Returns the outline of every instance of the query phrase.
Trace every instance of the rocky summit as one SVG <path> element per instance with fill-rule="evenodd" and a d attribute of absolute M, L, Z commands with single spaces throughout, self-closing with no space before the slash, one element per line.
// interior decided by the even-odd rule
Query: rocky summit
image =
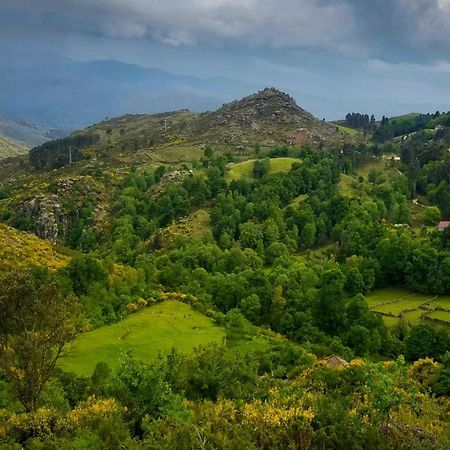
<path fill-rule="evenodd" d="M 192 125 L 193 136 L 212 143 L 239 145 L 244 146 L 257 143 L 264 145 L 289 144 L 319 144 L 326 141 L 337 141 L 343 138 L 336 126 L 319 120 L 296 104 L 295 100 L 289 95 L 271 87 L 239 100 L 223 105 L 219 110 L 202 115 Z"/>

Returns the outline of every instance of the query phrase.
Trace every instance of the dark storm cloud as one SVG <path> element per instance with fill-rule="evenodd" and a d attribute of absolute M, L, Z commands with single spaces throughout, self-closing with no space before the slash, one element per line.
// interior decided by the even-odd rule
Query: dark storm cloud
<path fill-rule="evenodd" d="M 278 48 L 319 48 L 386 60 L 400 59 L 405 60 L 448 59 L 450 54 L 450 4 L 448 0 L 172 0 L 166 1 L 154 0 L 1 0 L 0 15 L 10 18 L 10 27 L 15 25 L 20 28 L 20 16 L 28 20 L 41 21 L 46 28 L 81 32 L 118 38 L 138 38 L 158 40 L 171 45 L 225 45 L 229 44 L 254 45 Z"/>

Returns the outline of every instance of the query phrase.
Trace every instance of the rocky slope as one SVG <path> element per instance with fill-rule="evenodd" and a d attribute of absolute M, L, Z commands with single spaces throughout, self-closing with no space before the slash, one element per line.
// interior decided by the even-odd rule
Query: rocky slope
<path fill-rule="evenodd" d="M 225 105 L 217 111 L 201 115 L 192 123 L 189 131 L 194 140 L 201 142 L 244 146 L 258 143 L 262 145 L 293 144 L 313 144 L 330 143 L 343 138 L 334 125 L 316 119 L 313 115 L 299 107 L 292 97 L 274 88 L 267 88 L 259 92 L 234 102 Z"/>

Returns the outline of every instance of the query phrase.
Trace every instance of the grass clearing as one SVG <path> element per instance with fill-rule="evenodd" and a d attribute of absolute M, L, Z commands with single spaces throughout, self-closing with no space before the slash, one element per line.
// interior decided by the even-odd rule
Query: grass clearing
<path fill-rule="evenodd" d="M 166 145 L 159 148 L 152 152 L 148 152 L 152 157 L 156 161 L 163 163 L 189 163 L 195 160 L 199 160 L 203 154 L 203 151 L 198 146 L 182 145 Z"/>
<path fill-rule="evenodd" d="M 423 324 L 423 319 L 422 321 L 421 317 L 425 312 L 425 311 L 421 309 L 416 309 L 418 310 L 411 311 L 407 313 L 405 313 L 403 317 L 408 321 L 413 324 L 416 325 Z"/>
<path fill-rule="evenodd" d="M 306 201 L 307 199 L 308 201 L 309 195 L 307 194 L 303 194 L 294 198 L 289 204 L 286 208 L 290 206 L 291 207 L 296 207 L 300 205 Z"/>
<path fill-rule="evenodd" d="M 121 322 L 82 334 L 71 343 L 67 350 L 67 355 L 62 358 L 59 365 L 63 370 L 80 375 L 91 375 L 97 363 L 104 362 L 115 370 L 120 364 L 121 355 L 131 352 L 134 357 L 145 362 L 150 362 L 161 352 L 169 352 L 174 346 L 181 352 L 190 353 L 196 347 L 210 343 L 222 344 L 226 331 L 214 324 L 212 320 L 192 309 L 189 305 L 175 301 L 168 301 L 146 308 L 129 316 Z"/>
<path fill-rule="evenodd" d="M 210 216 L 210 210 L 204 208 L 197 210 L 188 216 L 180 219 L 166 228 L 166 231 L 172 236 L 182 235 L 185 236 L 189 235 L 201 238 L 210 233 L 212 233 L 212 228 Z"/>
<path fill-rule="evenodd" d="M 406 310 L 413 309 L 418 309 L 425 301 L 420 298 L 408 298 L 410 299 L 405 299 L 397 301 L 393 303 L 390 303 L 386 305 L 374 307 L 373 310 L 375 311 L 393 314 L 395 315 L 399 315 Z"/>
<path fill-rule="evenodd" d="M 361 134 L 358 130 L 340 125 L 338 125 L 339 131 L 340 131 L 353 137 L 357 137 L 361 136 Z"/>
<path fill-rule="evenodd" d="M 226 180 L 230 182 L 230 181 L 237 180 L 244 178 L 253 178 L 253 164 L 255 160 L 254 159 L 229 165 L 230 169 L 226 176 Z M 269 173 L 272 174 L 282 172 L 288 172 L 291 168 L 293 163 L 298 163 L 302 160 L 297 158 L 283 157 L 278 158 L 270 158 L 270 166 Z"/>

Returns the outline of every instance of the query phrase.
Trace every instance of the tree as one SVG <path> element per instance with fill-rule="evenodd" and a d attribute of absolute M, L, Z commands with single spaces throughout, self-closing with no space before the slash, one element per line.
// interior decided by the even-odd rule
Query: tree
<path fill-rule="evenodd" d="M 338 332 L 345 327 L 346 319 L 346 315 L 344 298 L 343 294 L 346 278 L 338 268 L 334 268 L 324 272 L 321 279 L 321 287 L 318 293 L 318 297 L 315 312 L 317 321 L 320 325 L 323 331 L 331 334 Z"/>
<path fill-rule="evenodd" d="M 259 225 L 251 222 L 247 222 L 240 225 L 240 241 L 242 248 L 249 248 L 256 249 L 258 241 L 263 240 L 263 234 Z"/>
<path fill-rule="evenodd" d="M 431 357 L 439 360 L 446 352 L 450 351 L 450 338 L 446 330 L 436 330 L 432 327 L 428 325 L 419 325 L 412 328 L 412 331 L 406 340 L 405 355 L 406 359 L 412 361 L 422 358 Z"/>
<path fill-rule="evenodd" d="M 316 227 L 314 223 L 310 222 L 304 226 L 302 231 L 301 234 L 300 239 L 303 245 L 308 246 L 306 247 L 311 246 L 314 244 L 316 237 Z"/>
<path fill-rule="evenodd" d="M 40 397 L 51 376 L 56 364 L 62 353 L 64 346 L 75 337 L 79 328 L 79 305 L 75 296 L 64 296 L 56 278 L 49 276 L 40 279 L 27 272 L 18 272 L 14 271 L 2 276 L 0 282 L 0 366 L 9 380 L 19 400 L 28 413 L 36 408 Z"/>
<path fill-rule="evenodd" d="M 356 355 L 361 356 L 367 355 L 369 353 L 371 341 L 370 334 L 368 329 L 361 325 L 353 325 L 348 332 L 346 336 L 346 341 L 347 345 L 354 349 Z"/>
<path fill-rule="evenodd" d="M 240 303 L 239 308 L 247 319 L 255 323 L 258 319 L 260 313 L 261 307 L 261 303 L 259 298 L 256 294 L 252 294 Z"/>
<path fill-rule="evenodd" d="M 90 285 L 94 283 L 107 284 L 108 280 L 108 273 L 99 260 L 87 255 L 82 255 L 73 258 L 67 268 L 67 271 L 72 281 L 74 293 L 79 296 L 86 294 Z"/>
<path fill-rule="evenodd" d="M 422 220 L 425 225 L 433 226 L 437 224 L 440 221 L 441 217 L 441 213 L 438 207 L 434 206 L 430 206 L 425 208 L 422 214 Z"/>
<path fill-rule="evenodd" d="M 262 178 L 266 175 L 268 175 L 270 170 L 270 159 L 266 158 L 266 159 L 259 160 L 255 160 L 253 164 L 253 175 L 257 178 Z"/>

